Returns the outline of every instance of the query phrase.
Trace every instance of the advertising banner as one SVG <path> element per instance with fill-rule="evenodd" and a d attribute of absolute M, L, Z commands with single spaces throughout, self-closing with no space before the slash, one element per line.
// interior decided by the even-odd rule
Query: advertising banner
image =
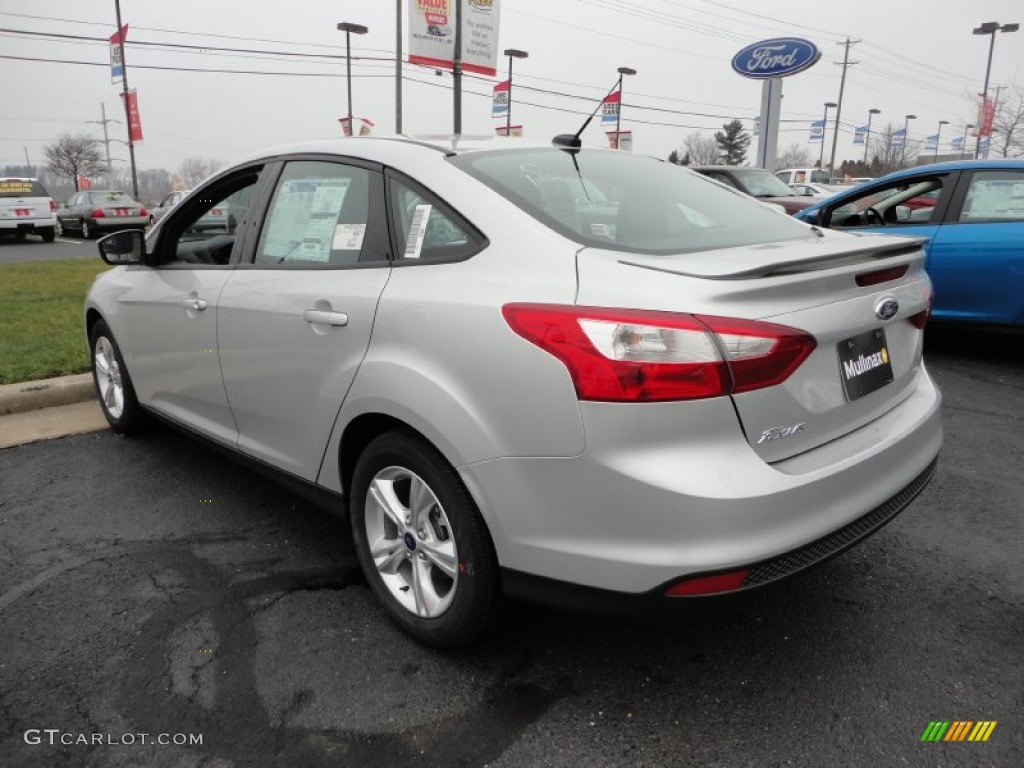
<path fill-rule="evenodd" d="M 939 134 L 934 134 L 926 137 L 925 152 L 936 152 L 938 148 Z"/>
<path fill-rule="evenodd" d="M 618 118 L 620 109 L 621 95 L 620 91 L 615 91 L 604 98 L 602 102 L 601 111 L 601 115 L 602 123 L 615 123 Z"/>
<path fill-rule="evenodd" d="M 620 149 L 624 151 L 632 151 L 632 131 L 606 131 L 609 142 L 610 149 Z"/>
<path fill-rule="evenodd" d="M 359 122 L 359 137 L 371 135 L 371 131 L 375 124 L 371 120 L 364 118 L 356 118 Z M 353 129 L 348 117 L 343 117 L 338 119 L 343 131 L 343 135 L 349 137 L 353 135 Z"/>
<path fill-rule="evenodd" d="M 868 129 L 867 125 L 855 127 L 855 130 L 852 145 L 864 145 L 866 141 Z"/>
<path fill-rule="evenodd" d="M 974 135 L 983 137 L 991 135 L 992 126 L 994 115 L 994 102 L 990 99 L 981 98 L 979 105 L 978 118 L 974 124 L 979 127 L 977 131 Z"/>
<path fill-rule="evenodd" d="M 822 141 L 824 136 L 825 120 L 821 119 L 810 123 L 810 132 L 808 140 L 809 143 L 814 143 Z"/>
<path fill-rule="evenodd" d="M 130 140 L 134 143 L 143 141 L 143 135 L 137 100 L 137 94 L 135 89 L 131 89 L 126 93 L 120 94 L 123 101 L 127 96 L 127 108 L 129 124 L 129 134 Z"/>
<path fill-rule="evenodd" d="M 960 136 L 952 139 L 950 143 L 952 148 L 956 150 L 962 150 L 964 146 L 964 137 Z"/>
<path fill-rule="evenodd" d="M 128 26 L 126 23 L 119 31 L 114 33 L 109 39 L 110 45 L 110 62 L 112 83 L 119 83 L 123 78 L 123 64 L 121 56 L 121 49 L 120 44 L 123 39 L 126 39 L 128 31 Z"/>
<path fill-rule="evenodd" d="M 900 129 L 893 132 L 891 144 L 893 148 L 902 148 L 904 145 L 906 137 L 906 129 Z"/>
<path fill-rule="evenodd" d="M 504 137 L 508 136 L 515 137 L 521 137 L 523 134 L 523 129 L 522 125 L 514 125 L 509 127 L 501 126 L 496 128 L 496 135 Z"/>
<path fill-rule="evenodd" d="M 456 2 L 461 2 L 462 18 L 461 40 L 462 44 L 462 67 L 463 71 L 494 77 L 497 71 L 499 16 L 499 0 L 409 0 L 408 61 L 413 64 L 452 69 L 455 47 Z"/>
<path fill-rule="evenodd" d="M 492 117 L 505 117 L 508 113 L 509 105 L 510 81 L 506 80 L 495 85 L 493 91 Z"/>

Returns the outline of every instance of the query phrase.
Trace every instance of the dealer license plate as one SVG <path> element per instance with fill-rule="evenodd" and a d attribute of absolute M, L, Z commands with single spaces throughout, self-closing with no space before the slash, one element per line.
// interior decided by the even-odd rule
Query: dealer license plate
<path fill-rule="evenodd" d="M 837 344 L 840 373 L 847 399 L 852 401 L 871 393 L 892 382 L 894 377 L 884 329 L 878 328 L 842 341 Z"/>

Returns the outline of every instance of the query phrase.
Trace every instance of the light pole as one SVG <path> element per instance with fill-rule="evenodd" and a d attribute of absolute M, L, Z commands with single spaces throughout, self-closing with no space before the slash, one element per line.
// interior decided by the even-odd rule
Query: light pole
<path fill-rule="evenodd" d="M 990 45 L 989 49 L 982 96 L 982 105 L 981 126 L 978 133 L 975 151 L 975 160 L 980 156 L 980 143 L 985 122 L 985 108 L 987 104 L 987 95 L 994 48 L 995 32 L 999 31 L 1006 33 L 1018 31 L 1019 27 L 1018 23 L 1005 24 L 1001 25 L 997 22 L 983 23 L 972 31 L 974 35 L 990 35 Z"/>
<path fill-rule="evenodd" d="M 950 121 L 943 120 L 939 120 L 938 127 L 936 135 L 936 142 L 934 151 L 933 158 L 937 158 L 938 152 L 939 144 L 941 140 L 941 131 L 943 125 L 948 125 Z"/>
<path fill-rule="evenodd" d="M 901 168 L 905 166 L 906 146 L 908 142 L 908 133 L 909 121 L 918 117 L 912 114 L 905 115 L 905 126 L 903 132 L 903 141 L 901 147 L 901 159 L 900 164 Z"/>
<path fill-rule="evenodd" d="M 637 70 L 624 66 L 618 68 L 619 77 L 618 82 L 619 103 L 616 118 L 616 150 L 621 149 L 621 133 L 620 129 L 621 123 L 621 112 L 623 104 L 622 95 L 623 76 L 627 75 L 632 76 L 637 74 Z"/>
<path fill-rule="evenodd" d="M 966 139 L 969 133 L 970 129 L 976 127 L 972 124 L 965 124 L 963 138 L 961 144 L 960 160 L 962 159 L 966 149 Z"/>
<path fill-rule="evenodd" d="M 837 102 L 826 102 L 824 105 L 824 109 L 821 144 L 818 166 L 819 170 L 823 167 L 823 163 L 825 140 L 825 136 L 827 132 L 827 117 L 829 109 L 837 107 Z"/>
<path fill-rule="evenodd" d="M 865 146 L 863 163 L 866 171 L 871 131 L 872 117 L 877 114 L 880 114 L 881 110 L 874 108 L 869 109 L 869 117 L 865 139 Z"/>
<path fill-rule="evenodd" d="M 528 58 L 528 52 L 512 48 L 504 49 L 504 55 L 508 56 L 508 81 L 509 85 L 508 90 L 508 98 L 506 128 L 506 135 L 511 136 L 512 93 L 512 66 L 514 58 L 524 59 Z"/>
<path fill-rule="evenodd" d="M 346 67 L 348 122 L 350 136 L 355 134 L 353 122 L 352 97 L 351 69 L 350 38 L 351 34 L 355 34 L 362 35 L 368 33 L 368 28 L 362 25 L 346 22 L 337 23 L 337 29 L 346 33 Z"/>

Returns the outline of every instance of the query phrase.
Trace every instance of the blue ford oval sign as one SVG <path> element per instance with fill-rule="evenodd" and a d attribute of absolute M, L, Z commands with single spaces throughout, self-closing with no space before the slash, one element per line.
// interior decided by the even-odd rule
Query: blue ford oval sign
<path fill-rule="evenodd" d="M 735 72 L 748 78 L 763 79 L 789 76 L 805 70 L 812 66 L 820 59 L 821 53 L 813 43 L 805 39 L 797 38 L 776 38 L 759 42 L 746 47 L 737 53 L 732 60 L 732 67 Z"/>

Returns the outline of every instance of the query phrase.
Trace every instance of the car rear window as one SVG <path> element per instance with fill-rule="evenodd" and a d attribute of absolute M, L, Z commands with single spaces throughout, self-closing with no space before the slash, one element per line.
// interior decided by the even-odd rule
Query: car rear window
<path fill-rule="evenodd" d="M 118 204 L 125 203 L 129 204 L 134 203 L 133 199 L 129 196 L 122 192 L 116 191 L 102 192 L 90 192 L 90 200 L 95 204 Z"/>
<path fill-rule="evenodd" d="M 24 179 L 2 178 L 0 181 L 0 198 L 27 197 L 50 197 L 49 193 L 38 180 L 32 179 Z"/>
<path fill-rule="evenodd" d="M 469 152 L 450 158 L 452 163 L 484 183 L 542 223 L 583 245 L 614 250 L 665 255 L 805 238 L 807 227 L 739 193 L 728 190 L 685 168 L 640 155 L 602 150 L 581 150 L 575 153 L 555 148 L 534 149 Z"/>

